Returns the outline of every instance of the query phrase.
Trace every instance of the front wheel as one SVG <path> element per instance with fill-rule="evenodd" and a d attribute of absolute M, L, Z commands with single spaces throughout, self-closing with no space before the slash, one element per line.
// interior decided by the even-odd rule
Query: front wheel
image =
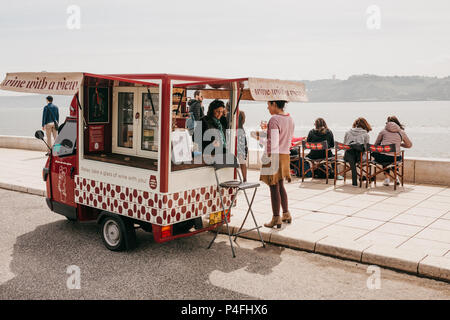
<path fill-rule="evenodd" d="M 103 242 L 108 249 L 114 251 L 118 251 L 129 250 L 133 249 L 136 245 L 136 236 L 134 227 L 133 223 L 129 220 L 116 215 L 109 215 L 103 219 L 101 225 L 101 233 Z"/>

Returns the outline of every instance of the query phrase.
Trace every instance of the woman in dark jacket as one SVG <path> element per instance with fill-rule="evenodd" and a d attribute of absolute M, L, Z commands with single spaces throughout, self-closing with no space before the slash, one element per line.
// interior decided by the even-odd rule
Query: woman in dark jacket
<path fill-rule="evenodd" d="M 209 104 L 207 115 L 202 118 L 202 152 L 212 143 L 213 147 L 210 146 L 207 151 L 213 154 L 218 150 L 225 152 L 226 148 L 226 135 L 227 123 L 222 119 L 225 109 L 225 105 L 223 101 L 216 99 Z"/>
<path fill-rule="evenodd" d="M 329 130 L 325 121 L 322 117 L 315 120 L 315 128 L 310 131 L 307 138 L 307 142 L 317 143 L 322 142 L 326 140 L 328 144 L 328 148 L 334 148 L 334 138 L 333 133 Z M 313 159 L 324 159 L 326 156 L 325 150 L 311 150 L 306 157 Z M 333 154 L 331 150 L 328 150 L 328 157 L 333 157 Z"/>

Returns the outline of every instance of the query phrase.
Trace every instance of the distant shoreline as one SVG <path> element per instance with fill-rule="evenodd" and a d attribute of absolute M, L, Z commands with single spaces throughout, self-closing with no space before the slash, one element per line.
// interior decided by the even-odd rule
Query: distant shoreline
<path fill-rule="evenodd" d="M 354 75 L 345 80 L 335 79 L 336 78 L 310 81 L 308 80 L 301 80 L 305 85 L 309 101 L 314 102 L 366 102 L 373 101 L 377 102 L 414 101 L 446 101 L 450 100 L 450 77 L 436 78 L 438 77 L 410 76 L 380 76 L 367 74 L 361 75 Z"/>

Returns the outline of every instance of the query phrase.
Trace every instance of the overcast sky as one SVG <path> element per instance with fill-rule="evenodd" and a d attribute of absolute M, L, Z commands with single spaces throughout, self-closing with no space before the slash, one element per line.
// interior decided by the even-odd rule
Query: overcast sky
<path fill-rule="evenodd" d="M 6 72 L 31 71 L 83 71 L 97 73 L 171 73 L 228 77 L 255 76 L 285 79 L 316 79 L 331 78 L 333 74 L 343 80 L 353 74 L 449 76 L 450 72 L 450 0 L 372 0 L 341 0 L 249 1 L 237 0 L 141 1 L 135 0 L 83 1 L 47 0 L 33 1 L 15 0 L 2 3 L 0 15 L 0 76 L 2 80 Z M 80 7 L 80 29 L 68 29 L 67 22 L 71 16 L 66 10 L 71 4 Z M 375 16 L 366 12 L 370 5 L 376 5 L 381 11 L 380 29 L 368 29 L 367 21 Z"/>

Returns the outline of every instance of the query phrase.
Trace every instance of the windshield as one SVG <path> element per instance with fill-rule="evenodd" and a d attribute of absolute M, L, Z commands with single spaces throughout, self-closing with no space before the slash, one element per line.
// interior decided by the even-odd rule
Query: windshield
<path fill-rule="evenodd" d="M 53 156 L 57 156 L 59 157 L 71 155 L 75 153 L 76 147 L 77 129 L 77 125 L 76 120 L 67 120 L 61 127 L 52 149 L 53 149 Z"/>

